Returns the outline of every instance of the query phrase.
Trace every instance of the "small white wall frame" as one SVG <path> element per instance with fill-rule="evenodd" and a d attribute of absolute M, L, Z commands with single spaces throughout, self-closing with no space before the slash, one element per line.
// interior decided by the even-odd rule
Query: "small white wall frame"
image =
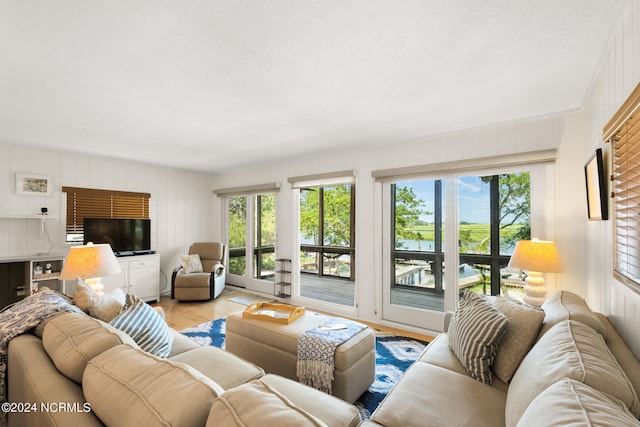
<path fill-rule="evenodd" d="M 23 172 L 16 172 L 16 193 L 20 195 L 28 195 L 47 196 L 51 195 L 52 189 L 52 177 L 45 175 Z"/>

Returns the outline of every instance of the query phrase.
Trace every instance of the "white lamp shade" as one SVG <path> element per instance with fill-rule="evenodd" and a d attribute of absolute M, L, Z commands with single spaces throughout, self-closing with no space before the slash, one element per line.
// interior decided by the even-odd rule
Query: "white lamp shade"
<path fill-rule="evenodd" d="M 97 278 L 114 274 L 121 273 L 121 268 L 109 244 L 98 244 L 94 245 L 90 243 L 87 246 L 81 246 L 71 247 L 65 262 L 59 278 L 62 280 L 70 280 L 78 278 L 84 279 Z"/>
<path fill-rule="evenodd" d="M 550 241 L 530 240 L 519 240 L 509 263 L 509 267 L 527 271 L 546 273 L 557 273 L 563 271 L 563 267 L 556 247 L 554 243 Z"/>

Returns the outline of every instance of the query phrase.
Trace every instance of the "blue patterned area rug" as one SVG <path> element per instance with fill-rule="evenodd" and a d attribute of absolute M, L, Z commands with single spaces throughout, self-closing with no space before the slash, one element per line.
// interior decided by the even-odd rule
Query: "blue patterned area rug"
<path fill-rule="evenodd" d="M 368 419 L 387 394 L 399 380 L 410 365 L 415 361 L 425 348 L 428 343 L 410 338 L 385 334 L 376 338 L 376 373 L 374 382 L 355 404 L 360 410 L 363 419 Z M 223 318 L 182 330 L 181 333 L 203 345 L 211 345 L 225 349 L 226 319 Z"/>

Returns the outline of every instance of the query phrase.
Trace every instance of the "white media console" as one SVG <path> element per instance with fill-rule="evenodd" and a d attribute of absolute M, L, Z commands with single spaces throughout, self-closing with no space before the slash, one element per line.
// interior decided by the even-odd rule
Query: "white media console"
<path fill-rule="evenodd" d="M 160 254 L 156 253 L 155 254 L 120 257 L 116 258 L 122 270 L 119 274 L 103 277 L 102 281 L 105 293 L 118 287 L 122 288 L 125 293 L 131 293 L 148 302 L 153 301 L 159 301 L 160 265 Z"/>

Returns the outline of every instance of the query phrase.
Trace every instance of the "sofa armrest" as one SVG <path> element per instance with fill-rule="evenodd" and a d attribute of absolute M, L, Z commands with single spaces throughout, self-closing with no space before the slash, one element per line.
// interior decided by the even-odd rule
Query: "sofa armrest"
<path fill-rule="evenodd" d="M 60 373 L 44 349 L 41 340 L 34 335 L 28 333 L 17 336 L 10 341 L 8 349 L 8 368 L 7 375 L 8 393 L 7 397 L 9 402 L 29 402 L 37 404 L 38 411 L 30 412 L 17 412 L 9 414 L 9 425 L 24 426 L 60 426 L 64 425 L 87 426 L 104 426 L 85 401 L 82 387 Z M 46 411 L 41 409 L 50 405 L 56 409 L 62 404 L 75 405 L 76 411 L 55 410 Z"/>

